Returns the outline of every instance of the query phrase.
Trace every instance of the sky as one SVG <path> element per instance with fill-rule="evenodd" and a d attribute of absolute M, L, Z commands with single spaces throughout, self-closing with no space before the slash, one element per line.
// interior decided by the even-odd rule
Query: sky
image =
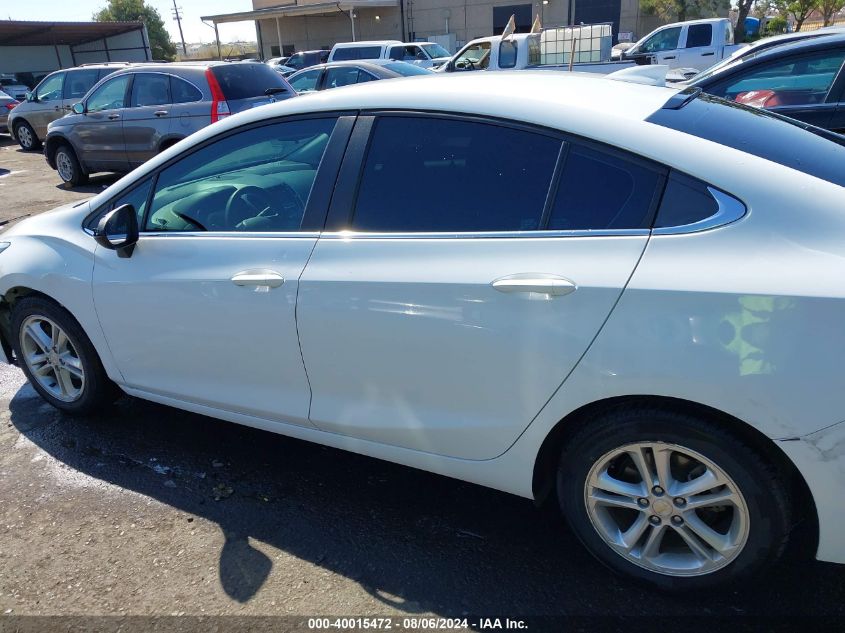
<path fill-rule="evenodd" d="M 88 21 L 95 12 L 107 5 L 107 0 L 32 0 L 25 2 L 6 0 L 0 0 L 0 19 L 55 21 Z M 199 18 L 204 15 L 212 15 L 252 10 L 252 0 L 175 0 L 183 16 L 182 26 L 186 42 L 212 42 L 214 38 L 213 28 L 204 25 Z M 223 24 L 219 26 L 221 41 L 228 42 L 241 39 L 251 41 L 256 40 L 254 21 Z M 172 18 L 173 0 L 146 0 L 146 4 L 155 7 L 160 14 L 174 42 L 178 42 L 179 34 L 176 21 Z"/>

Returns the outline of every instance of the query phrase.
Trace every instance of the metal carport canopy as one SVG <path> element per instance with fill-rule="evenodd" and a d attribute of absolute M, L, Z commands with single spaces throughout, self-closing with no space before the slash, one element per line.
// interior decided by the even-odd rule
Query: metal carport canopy
<path fill-rule="evenodd" d="M 52 45 L 78 45 L 145 28 L 142 22 L 50 22 L 28 21 L 0 20 L 0 46 L 10 45 L 25 46 Z"/>

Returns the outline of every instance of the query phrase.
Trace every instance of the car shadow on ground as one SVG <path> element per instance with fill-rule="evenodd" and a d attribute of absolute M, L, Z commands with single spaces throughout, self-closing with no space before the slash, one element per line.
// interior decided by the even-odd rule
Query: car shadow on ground
<path fill-rule="evenodd" d="M 43 403 L 27 385 L 20 389 L 10 404 L 11 422 L 19 432 L 50 455 L 78 472 L 151 497 L 178 510 L 216 523 L 226 536 L 219 558 L 219 578 L 227 595 L 243 603 L 256 594 L 272 571 L 272 560 L 249 544 L 250 537 L 356 581 L 375 598 L 406 613 L 427 612 L 455 616 L 460 614 L 631 616 L 845 615 L 845 573 L 837 566 L 815 562 L 785 562 L 739 589 L 680 597 L 659 593 L 613 575 L 588 555 L 554 513 L 535 508 L 530 501 L 455 480 L 131 398 L 123 398 L 108 413 L 89 419 L 44 414 Z"/>
<path fill-rule="evenodd" d="M 62 189 L 71 189 L 75 192 L 82 193 L 89 193 L 93 195 L 98 194 L 114 183 L 122 177 L 121 174 L 100 174 L 95 176 L 91 176 L 86 184 L 72 187 L 66 183 L 62 183 L 57 174 L 56 177 L 58 183 L 55 188 Z M 45 167 L 49 168 L 45 163 Z"/>

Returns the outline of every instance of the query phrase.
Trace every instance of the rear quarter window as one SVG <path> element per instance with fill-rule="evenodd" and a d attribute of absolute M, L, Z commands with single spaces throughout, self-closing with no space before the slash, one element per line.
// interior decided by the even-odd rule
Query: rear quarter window
<path fill-rule="evenodd" d="M 336 50 L 332 61 L 360 60 L 371 59 L 378 59 L 381 54 L 381 47 L 377 46 L 372 47 L 356 47 L 340 48 Z"/>
<path fill-rule="evenodd" d="M 662 108 L 647 118 L 647 122 L 676 130 L 751 154 L 841 186 L 845 187 L 845 138 L 822 129 L 786 118 L 764 110 L 742 105 L 709 95 L 703 94 L 677 109 Z"/>
<path fill-rule="evenodd" d="M 211 70 L 218 82 L 227 100 L 234 100 L 247 99 L 265 95 L 268 89 L 277 88 L 290 88 L 281 75 L 265 64 L 257 63 L 233 63 L 228 64 L 212 66 Z"/>

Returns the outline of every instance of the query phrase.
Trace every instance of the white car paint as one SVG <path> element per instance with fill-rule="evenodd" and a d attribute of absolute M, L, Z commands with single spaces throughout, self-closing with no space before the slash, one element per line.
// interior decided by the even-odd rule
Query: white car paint
<path fill-rule="evenodd" d="M 753 155 L 643 121 L 678 91 L 573 74 L 528 73 L 482 74 L 377 82 L 290 100 L 227 118 L 170 148 L 86 203 L 22 221 L 0 237 L 12 245 L 0 255 L 0 295 L 20 286 L 40 291 L 62 303 L 86 329 L 110 377 L 131 394 L 192 411 L 429 470 L 532 498 L 534 467 L 541 445 L 561 419 L 588 404 L 611 397 L 642 394 L 683 398 L 733 415 L 777 444 L 808 481 L 820 518 L 819 558 L 845 563 L 845 507 L 841 502 L 845 465 L 841 431 L 845 409 L 840 370 L 845 344 L 845 262 L 843 188 Z M 370 108 L 431 110 L 495 116 L 558 129 L 617 146 L 690 173 L 742 199 L 748 213 L 730 226 L 685 235 L 543 236 L 469 240 L 348 234 L 291 237 L 281 293 L 250 296 L 250 303 L 233 305 L 231 293 L 216 293 L 236 270 L 262 266 L 272 255 L 261 249 L 288 236 L 242 237 L 142 236 L 140 247 L 161 249 L 161 260 L 140 271 L 98 246 L 79 226 L 87 214 L 191 146 L 249 122 L 296 113 Z M 487 286 L 504 275 L 529 272 L 560 275 L 578 285 L 578 291 L 560 297 L 503 296 Z M 246 354 L 252 359 L 260 344 L 274 349 L 257 365 L 290 381 L 276 400 L 269 383 L 231 385 Z M 266 330 L 232 334 L 214 308 L 237 315 L 250 311 L 265 326 L 272 310 L 280 330 L 258 342 Z M 174 314 L 161 336 L 132 340 L 135 333 L 170 309 Z M 735 343 L 737 325 L 755 323 L 755 352 Z M 156 376 L 156 356 L 173 364 Z M 198 328 L 184 342 L 177 339 L 189 326 Z M 298 326 L 302 356 L 292 351 Z M 311 388 L 301 381 L 303 357 Z"/>

